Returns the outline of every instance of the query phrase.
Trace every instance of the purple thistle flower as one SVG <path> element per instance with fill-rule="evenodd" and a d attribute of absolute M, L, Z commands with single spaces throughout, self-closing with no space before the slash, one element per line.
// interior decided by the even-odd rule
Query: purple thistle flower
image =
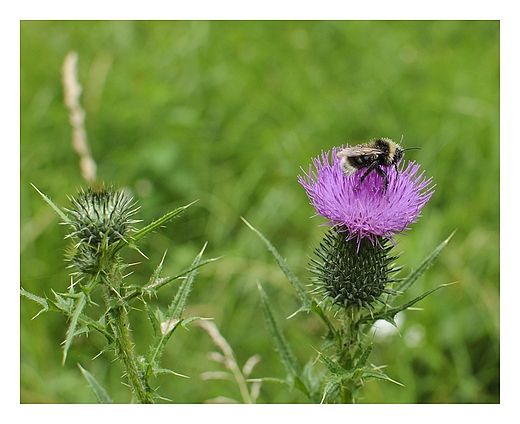
<path fill-rule="evenodd" d="M 385 192 L 383 178 L 375 172 L 371 172 L 364 181 L 359 182 L 363 172 L 359 171 L 349 177 L 343 174 L 337 153 L 342 148 L 332 148 L 332 164 L 329 159 L 331 152 L 322 152 L 321 156 L 312 160 L 315 170 L 309 164 L 309 172 L 298 176 L 299 181 L 305 189 L 312 205 L 320 215 L 328 219 L 327 225 L 337 227 L 338 231 L 348 233 L 347 240 L 356 238 L 358 246 L 363 238 L 368 238 L 373 245 L 379 236 L 386 238 L 395 244 L 393 236 L 407 230 L 411 223 L 416 222 L 421 210 L 433 194 L 432 178 L 426 179 L 423 171 L 418 175 L 420 166 L 414 162 L 401 163 L 398 173 L 394 166 L 385 168 L 389 182 L 387 190 Z"/>

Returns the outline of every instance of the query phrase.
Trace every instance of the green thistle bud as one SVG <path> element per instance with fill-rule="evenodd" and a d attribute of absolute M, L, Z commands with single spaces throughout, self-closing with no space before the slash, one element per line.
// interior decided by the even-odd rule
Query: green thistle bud
<path fill-rule="evenodd" d="M 103 259 L 111 252 L 111 248 L 119 241 L 124 240 L 132 229 L 131 224 L 139 222 L 130 218 L 139 210 L 132 201 L 133 199 L 122 191 L 111 188 L 95 191 L 90 188 L 86 191 L 81 190 L 76 198 L 70 198 L 74 209 L 67 210 L 71 218 L 69 223 L 72 228 L 67 237 L 77 241 L 68 255 L 73 265 L 81 273 L 94 275 L 103 267 Z"/>
<path fill-rule="evenodd" d="M 389 276 L 401 268 L 392 268 L 392 262 L 397 258 L 388 254 L 393 245 L 385 238 L 379 237 L 376 244 L 367 239 L 347 239 L 346 233 L 331 229 L 326 235 L 315 252 L 317 259 L 311 259 L 311 271 L 315 275 L 311 278 L 320 293 L 334 304 L 347 308 L 352 306 L 365 307 L 371 310 L 371 304 L 376 301 L 380 301 L 379 297 L 384 293 L 392 293 L 386 287 L 388 283 L 395 281 Z"/>

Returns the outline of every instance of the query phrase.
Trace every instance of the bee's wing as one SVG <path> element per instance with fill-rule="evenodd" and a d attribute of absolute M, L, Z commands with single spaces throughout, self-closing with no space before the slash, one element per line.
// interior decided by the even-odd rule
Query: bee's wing
<path fill-rule="evenodd" d="M 361 146 L 355 146 L 346 148 L 337 153 L 337 157 L 342 158 L 353 157 L 367 155 L 378 155 L 382 153 L 380 149 L 359 145 Z"/>

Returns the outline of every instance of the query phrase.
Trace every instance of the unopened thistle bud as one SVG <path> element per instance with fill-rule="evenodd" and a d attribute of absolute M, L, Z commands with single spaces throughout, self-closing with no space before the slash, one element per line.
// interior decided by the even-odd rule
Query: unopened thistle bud
<path fill-rule="evenodd" d="M 392 244 L 386 239 L 380 238 L 374 246 L 368 239 L 362 239 L 359 244 L 354 240 L 347 240 L 344 233 L 331 229 L 315 251 L 316 258 L 311 259 L 311 271 L 315 275 L 311 278 L 318 290 L 323 296 L 324 300 L 328 300 L 337 305 L 347 308 L 351 306 L 369 307 L 373 302 L 378 301 L 382 293 L 390 293 L 386 285 L 392 281 L 391 275 L 400 268 L 394 268 L 392 264 L 396 257 L 389 254 Z"/>
<path fill-rule="evenodd" d="M 70 224 L 72 228 L 67 237 L 72 238 L 76 242 L 69 254 L 73 266 L 81 273 L 94 275 L 103 267 L 103 259 L 111 253 L 111 249 L 119 240 L 124 240 L 133 229 L 130 225 L 138 221 L 131 219 L 138 209 L 130 197 L 120 190 L 108 189 L 103 188 L 99 191 L 95 191 L 90 188 L 86 191 L 81 190 L 76 198 L 70 198 L 74 208 L 67 210 L 71 218 Z"/>
<path fill-rule="evenodd" d="M 315 171 L 309 165 L 309 171 L 298 177 L 317 213 L 329 220 L 326 224 L 332 227 L 316 251 L 317 259 L 312 260 L 313 281 L 319 291 L 334 303 L 346 308 L 353 306 L 369 307 L 383 292 L 388 292 L 387 284 L 392 281 L 391 274 L 399 269 L 391 266 L 395 257 L 388 254 L 394 243 L 393 237 L 405 231 L 411 223 L 416 222 L 422 208 L 433 194 L 432 180 L 423 178 L 424 172 L 417 175 L 420 167 L 415 162 L 401 163 L 398 170 L 393 166 L 385 168 L 385 177 L 376 172 L 370 173 L 362 180 L 363 172 L 357 172 L 349 176 L 344 175 L 337 153 L 340 149 L 332 148 L 332 164 L 328 152 L 313 160 Z"/>

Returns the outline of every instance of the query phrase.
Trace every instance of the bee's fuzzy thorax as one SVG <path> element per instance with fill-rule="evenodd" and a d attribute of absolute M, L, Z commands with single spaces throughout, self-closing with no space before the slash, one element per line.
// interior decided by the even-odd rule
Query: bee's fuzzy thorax
<path fill-rule="evenodd" d="M 400 145 L 388 138 L 381 138 L 372 140 L 372 145 L 380 150 L 385 153 L 381 156 L 381 160 L 385 166 L 390 166 L 395 164 L 399 160 L 403 150 Z"/>

